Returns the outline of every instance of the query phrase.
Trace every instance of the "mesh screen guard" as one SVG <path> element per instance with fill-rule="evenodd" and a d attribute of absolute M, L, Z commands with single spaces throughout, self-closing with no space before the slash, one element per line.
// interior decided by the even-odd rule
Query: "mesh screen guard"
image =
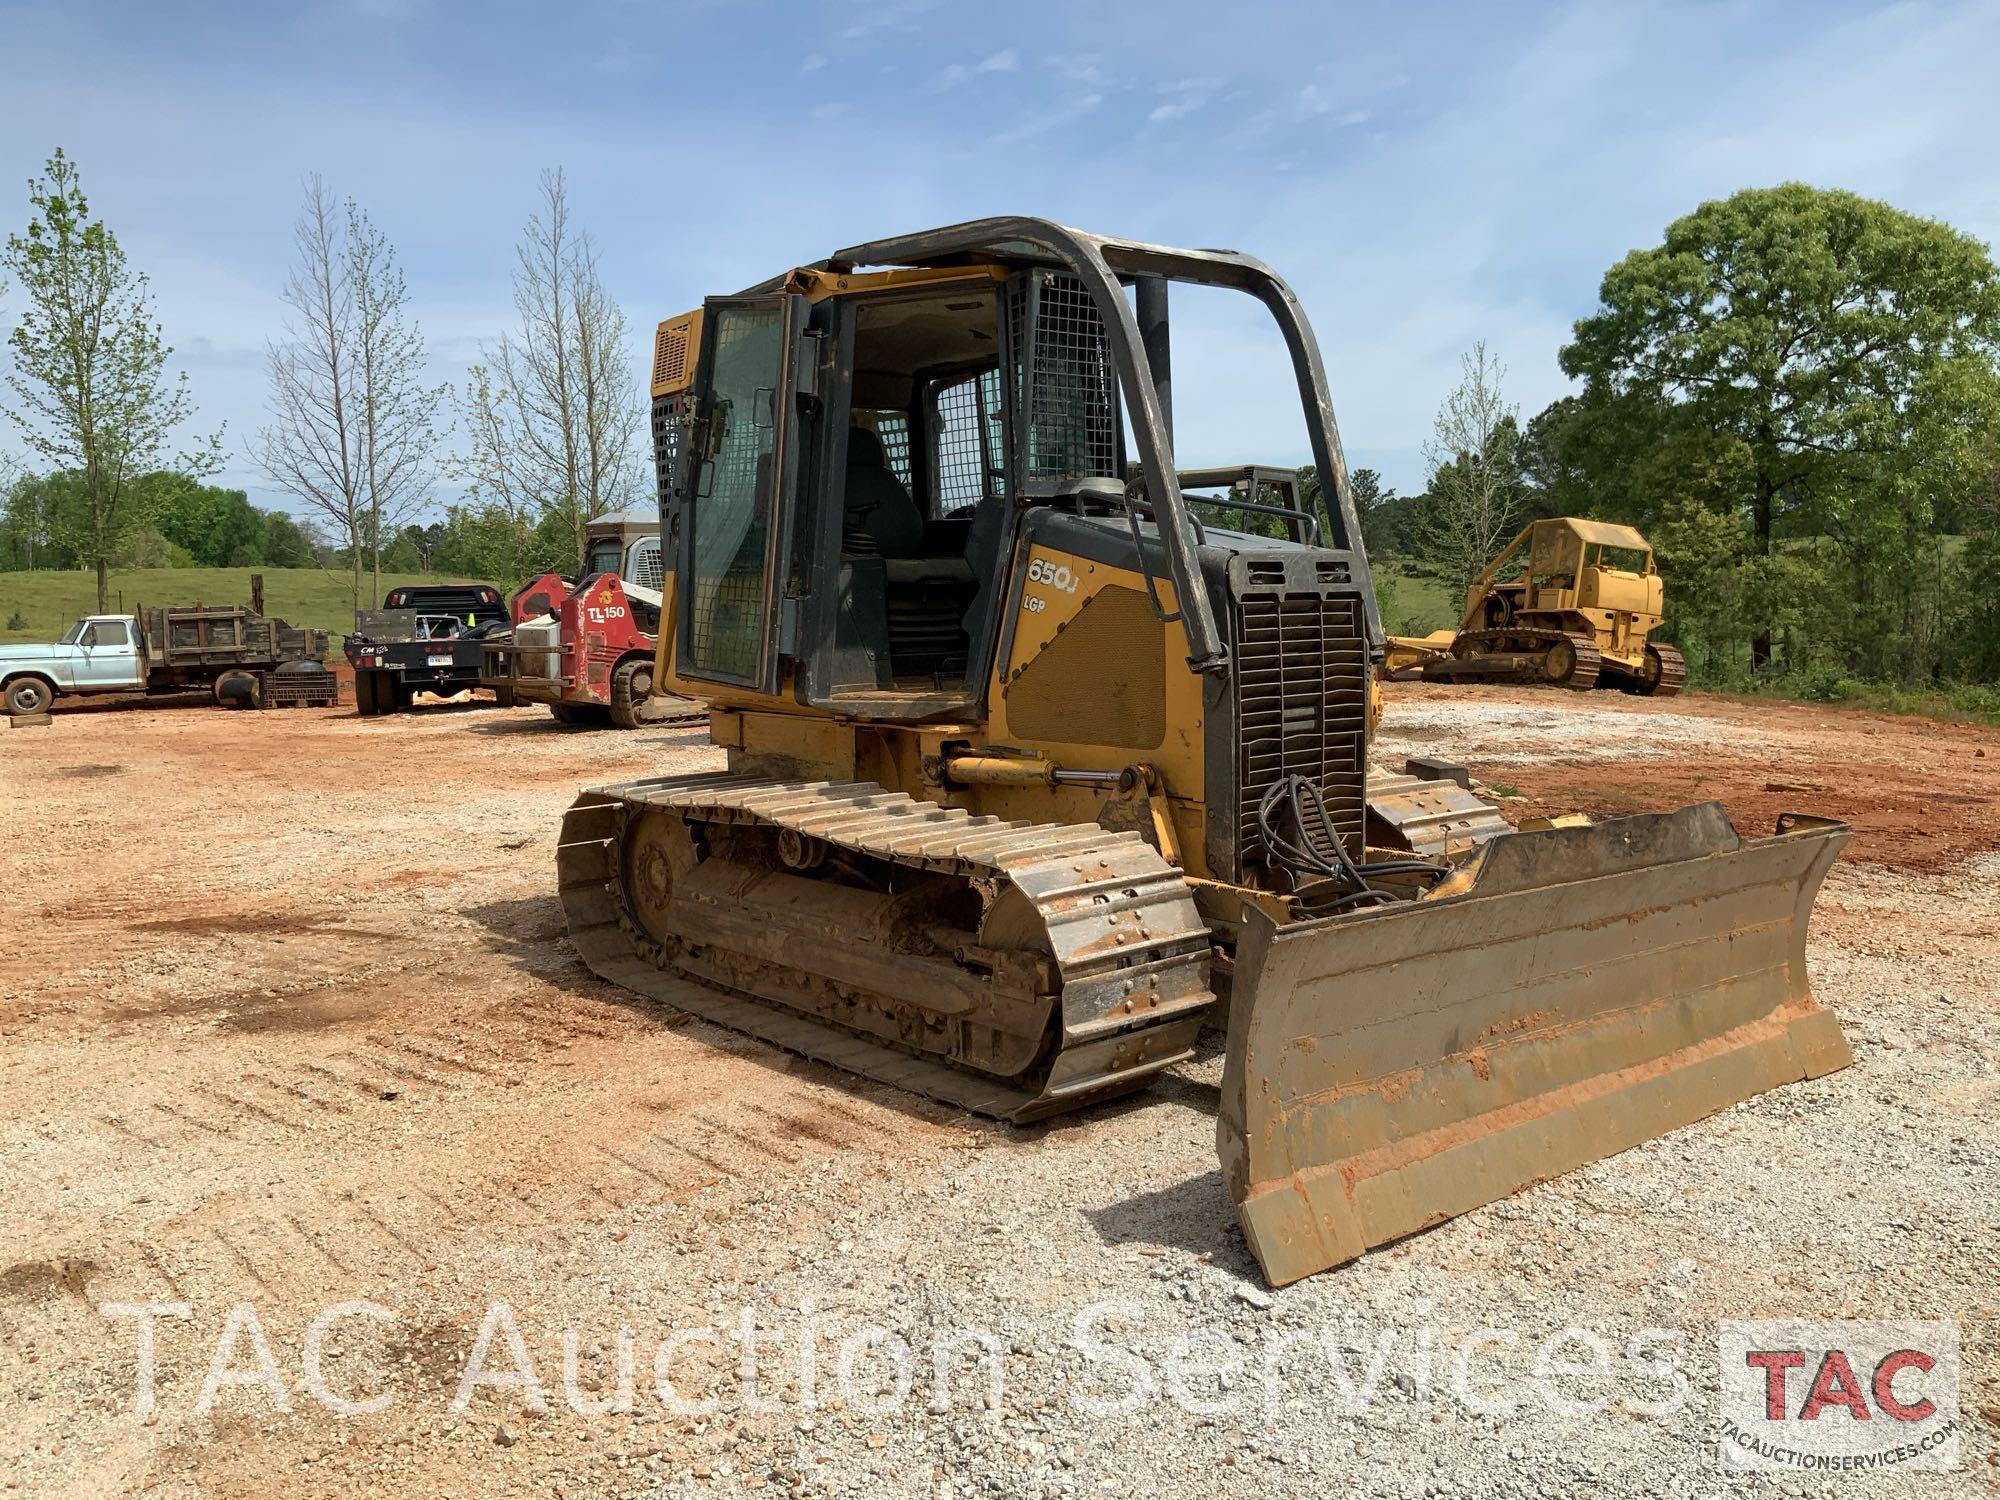
<path fill-rule="evenodd" d="M 1020 473 L 1028 481 L 1122 476 L 1122 437 L 1115 370 L 1102 317 L 1081 281 L 1068 273 L 1033 269 L 1014 278 L 1008 289 L 1009 327 L 1018 397 Z"/>

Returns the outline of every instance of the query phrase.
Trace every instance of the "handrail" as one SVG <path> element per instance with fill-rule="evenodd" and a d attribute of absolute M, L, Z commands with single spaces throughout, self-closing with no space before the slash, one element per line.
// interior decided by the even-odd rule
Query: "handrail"
<path fill-rule="evenodd" d="M 1191 504 L 1213 506 L 1220 509 L 1281 516 L 1304 523 L 1311 531 L 1293 538 L 1302 545 L 1320 546 L 1320 518 L 1302 507 L 1263 502 L 1241 501 L 1230 498 L 1209 499 L 1201 496 L 1188 497 Z M 1199 526 L 1199 518 L 1190 516 Z"/>

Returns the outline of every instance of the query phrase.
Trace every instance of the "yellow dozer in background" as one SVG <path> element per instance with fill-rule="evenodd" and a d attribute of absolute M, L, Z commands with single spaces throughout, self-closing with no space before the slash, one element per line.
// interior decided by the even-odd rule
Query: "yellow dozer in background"
<path fill-rule="evenodd" d="M 1460 626 L 1419 638 L 1390 636 L 1381 672 L 1390 679 L 1527 683 L 1579 689 L 1610 685 L 1641 695 L 1673 696 L 1686 678 L 1683 656 L 1671 645 L 1647 639 L 1663 620 L 1663 588 L 1649 543 L 1633 528 L 1567 516 L 1530 523 L 1470 585 Z M 1520 573 L 1507 581 L 1500 576 L 1519 558 Z"/>
<path fill-rule="evenodd" d="M 1806 986 L 1806 917 L 1845 827 L 1795 816 L 1773 837 L 1739 837 L 1716 805 L 1517 834 L 1461 787 L 1372 774 L 1367 703 L 1383 640 L 1318 346 L 1289 287 L 1254 258 L 1098 237 L 1032 218 L 1005 217 L 857 246 L 660 324 L 651 389 L 668 578 L 657 672 L 664 689 L 705 700 L 726 768 L 601 786 L 582 792 L 562 824 L 557 876 L 574 946 L 595 973 L 649 997 L 886 1084 L 1022 1123 L 1123 1095 L 1196 1056 L 1206 1026 L 1227 1032 L 1216 1131 L 1247 1246 L 1281 1284 L 1784 1083 L 1843 1066 L 1846 1043 Z M 1251 469 L 1176 471 L 1167 290 L 1173 281 L 1244 292 L 1273 316 L 1288 351 L 1309 448 L 1331 498 L 1328 533 L 1300 510 L 1285 541 L 1197 525 L 1184 489 Z"/>

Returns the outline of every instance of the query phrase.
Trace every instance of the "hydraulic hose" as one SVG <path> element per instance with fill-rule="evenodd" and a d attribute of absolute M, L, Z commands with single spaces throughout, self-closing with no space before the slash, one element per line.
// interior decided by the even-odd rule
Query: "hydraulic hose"
<path fill-rule="evenodd" d="M 1257 828 L 1269 861 L 1291 874 L 1296 887 L 1295 898 L 1306 913 L 1316 916 L 1332 915 L 1365 905 L 1381 905 L 1400 899 L 1395 892 L 1372 884 L 1369 876 L 1412 875 L 1436 881 L 1448 872 L 1444 864 L 1421 858 L 1387 860 L 1368 865 L 1365 873 L 1348 855 L 1328 813 L 1321 790 L 1307 777 L 1295 774 L 1280 778 L 1260 799 Z M 1322 896 L 1319 889 L 1331 885 L 1333 889 Z M 1321 852 L 1322 848 L 1332 849 L 1331 857 Z"/>

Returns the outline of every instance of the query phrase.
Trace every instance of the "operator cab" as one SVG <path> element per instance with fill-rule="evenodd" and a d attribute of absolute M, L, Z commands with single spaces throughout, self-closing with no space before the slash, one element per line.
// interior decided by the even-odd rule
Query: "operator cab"
<path fill-rule="evenodd" d="M 972 557 L 973 521 L 982 505 L 1005 503 L 1005 414 L 1001 390 L 998 285 L 988 281 L 856 298 L 850 304 L 854 343 L 851 401 L 841 473 L 838 592 L 842 598 L 828 696 L 964 693 L 973 654 L 966 618 L 991 574 L 992 557 Z"/>
<path fill-rule="evenodd" d="M 587 578 L 605 574 L 617 575 L 622 581 L 658 592 L 662 587 L 660 520 L 657 506 L 611 512 L 588 523 L 581 577 Z"/>
<path fill-rule="evenodd" d="M 1010 605 L 1037 545 L 1064 537 L 1107 566 L 1142 572 L 1143 602 L 1162 623 L 1183 622 L 1189 663 L 1209 672 L 1225 665 L 1229 646 L 1217 624 L 1232 558 L 1246 551 L 1332 550 L 1338 575 L 1367 606 L 1366 566 L 1345 492 L 1308 502 L 1295 471 L 1252 467 L 1175 473 L 1166 432 L 1166 283 L 1177 278 L 1249 291 L 1267 303 L 1288 341 L 1320 473 L 1341 473 L 1315 348 L 1287 293 L 1264 268 L 1228 252 L 1168 252 L 1083 239 L 1041 221 L 992 221 L 996 229 L 1019 223 L 1033 241 L 871 247 L 786 274 L 658 326 L 652 388 L 665 552 L 677 582 L 671 670 L 722 703 L 782 697 L 858 718 L 908 722 L 976 714 L 1012 632 Z"/>
<path fill-rule="evenodd" d="M 917 278 L 887 277 L 882 289 L 846 296 L 713 298 L 684 336 L 702 349 L 692 401 L 662 407 L 656 367 L 656 441 L 681 580 L 677 670 L 691 677 L 780 691 L 771 648 L 797 662 L 793 688 L 804 701 L 895 718 L 931 717 L 975 702 L 985 663 L 976 645 L 1005 558 L 1009 417 L 1001 365 L 1005 281 L 990 271 L 968 270 Z M 678 450 L 689 436 L 700 449 L 683 465 Z M 775 602 L 764 584 L 768 575 L 786 580 Z M 676 477 L 686 487 L 675 517 Z M 780 401 L 785 388 L 812 399 Z"/>

